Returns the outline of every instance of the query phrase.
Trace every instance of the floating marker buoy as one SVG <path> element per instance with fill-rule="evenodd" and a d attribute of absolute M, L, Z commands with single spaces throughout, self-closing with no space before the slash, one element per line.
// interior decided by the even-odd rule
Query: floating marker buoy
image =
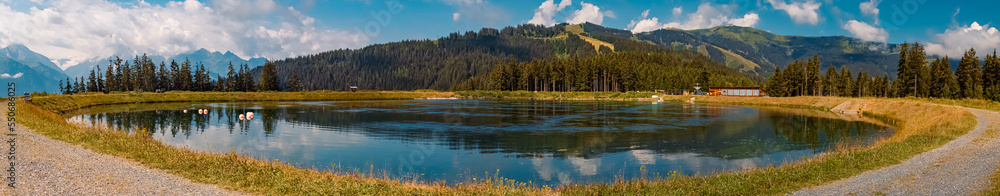
<path fill-rule="evenodd" d="M 249 119 L 252 119 L 254 117 L 254 113 L 252 112 L 247 112 L 246 116 L 248 120 Z"/>
<path fill-rule="evenodd" d="M 209 110 L 208 109 L 204 109 L 204 114 L 208 114 L 209 112 Z"/>
<path fill-rule="evenodd" d="M 187 113 L 188 111 L 187 110 L 183 110 L 183 113 Z"/>
<path fill-rule="evenodd" d="M 241 114 L 238 116 L 239 120 L 245 120 L 245 116 L 242 114 Z"/>

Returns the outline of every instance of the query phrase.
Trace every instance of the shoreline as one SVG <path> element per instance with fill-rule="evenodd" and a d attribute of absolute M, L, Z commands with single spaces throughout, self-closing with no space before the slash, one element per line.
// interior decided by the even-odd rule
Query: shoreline
<path fill-rule="evenodd" d="M 903 151 L 888 157 L 867 157 L 876 160 L 904 160 L 910 156 L 936 148 L 944 143 L 938 142 L 922 142 L 914 143 L 907 140 L 911 136 L 931 136 L 948 141 L 972 129 L 967 119 L 972 114 L 963 110 L 956 112 L 955 107 L 945 106 L 935 106 L 915 101 L 899 99 L 868 99 L 825 97 L 757 98 L 717 97 L 699 97 L 695 102 L 732 105 L 795 107 L 824 110 L 826 111 L 847 100 L 859 100 L 878 101 L 880 106 L 865 111 L 865 115 L 883 116 L 903 125 L 894 136 L 862 149 L 854 149 L 822 155 L 794 164 L 745 171 L 729 172 L 711 176 L 677 177 L 655 180 L 637 180 L 605 184 L 567 185 L 557 189 L 533 188 L 520 184 L 496 186 L 495 182 L 475 182 L 465 183 L 455 186 L 431 185 L 424 183 L 404 183 L 391 186 L 408 187 L 423 187 L 417 190 L 430 190 L 439 194 L 469 194 L 468 190 L 485 191 L 496 193 L 513 191 L 523 194 L 547 194 L 560 193 L 572 195 L 579 194 L 610 194 L 609 190 L 620 190 L 627 187 L 641 192 L 652 191 L 665 191 L 669 193 L 708 194 L 725 192 L 747 194 L 770 194 L 791 192 L 803 187 L 809 187 L 845 177 L 853 176 L 861 172 L 888 166 L 892 161 L 878 161 L 840 170 L 835 169 L 831 174 L 813 167 L 828 162 L 837 162 L 849 159 L 861 153 L 886 150 L 888 144 L 912 144 L 903 149 L 887 149 L 891 151 Z M 770 179 L 765 176 L 774 176 L 797 172 L 820 172 L 822 180 L 806 180 L 806 183 L 792 183 L 779 179 Z M 60 101 L 44 101 L 47 97 L 38 97 L 35 102 L 43 104 L 58 104 L 64 101 L 72 102 L 73 106 L 80 106 L 89 103 L 109 103 L 97 101 L 88 101 L 84 99 L 102 95 L 83 95 L 88 97 L 79 97 L 56 95 Z M 547 92 L 545 93 L 532 93 L 533 97 L 518 97 L 532 99 L 546 99 L 566 95 L 566 101 L 574 96 L 603 95 L 598 93 L 580 92 L 557 93 Z M 239 186 L 239 181 L 217 183 L 234 189 L 260 193 L 275 192 Z M 726 183 L 749 183 L 760 180 L 771 181 L 758 183 L 758 186 L 769 185 L 766 187 L 712 187 Z M 643 101 L 640 93 L 612 93 L 617 100 L 628 100 Z M 927 115 L 927 110 L 942 111 L 951 115 L 946 116 L 957 120 L 934 121 L 935 116 Z M 681 102 L 695 96 L 665 96 L 664 101 Z M 63 113 L 74 107 L 42 106 L 46 110 L 53 110 Z M 455 93 L 431 93 L 439 96 L 452 97 L 456 95 L 467 97 L 468 91 Z M 941 128 L 940 125 L 949 128 L 944 135 L 930 133 L 928 129 Z M 289 98 L 281 93 L 266 92 L 249 94 L 270 94 L 257 96 Z M 916 113 L 899 111 L 910 108 L 920 108 L 924 112 Z M 119 103 L 132 103 L 137 99 L 119 100 Z M 221 154 L 204 155 L 214 157 L 228 157 Z M 242 99 L 236 95 L 238 101 L 256 101 L 252 99 Z M 394 191 L 377 189 L 376 192 L 389 193 Z M 260 161 L 264 164 L 284 164 L 265 161 Z M 523 93 L 527 92 L 486 92 L 490 93 Z M 288 172 L 310 169 L 295 168 Z M 386 181 L 375 179 L 370 179 L 366 181 Z M 774 180 L 787 183 L 775 184 Z M 176 152 L 186 150 L 173 148 Z M 122 94 L 104 96 L 116 97 Z M 420 94 L 427 92 L 407 92 Z M 939 122 L 931 125 L 926 122 Z M 377 98 L 377 94 L 368 94 Z M 48 137 L 61 134 L 54 133 Z M 160 99 L 145 99 L 155 101 Z M 140 93 L 139 97 L 146 97 Z M 506 99 L 515 97 L 501 97 Z M 917 116 L 913 114 L 925 114 Z M 910 121 L 897 120 L 906 119 Z"/>

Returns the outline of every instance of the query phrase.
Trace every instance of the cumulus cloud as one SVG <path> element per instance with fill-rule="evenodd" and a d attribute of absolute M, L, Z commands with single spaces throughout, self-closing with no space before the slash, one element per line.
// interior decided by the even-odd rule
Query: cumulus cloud
<path fill-rule="evenodd" d="M 691 29 L 700 29 L 723 25 L 732 25 L 748 27 L 754 27 L 759 21 L 759 15 L 755 13 L 748 13 L 740 18 L 733 17 L 734 6 L 728 5 L 724 5 L 714 6 L 709 3 L 703 3 L 698 8 L 696 12 L 687 15 L 687 19 L 682 21 L 677 21 L 661 23 L 657 17 L 647 18 L 648 14 L 643 14 L 643 19 L 638 20 L 634 20 L 630 23 L 629 27 L 633 33 L 638 33 L 651 31 L 666 28 Z"/>
<path fill-rule="evenodd" d="M 1000 47 L 1000 34 L 997 29 L 988 25 L 981 25 L 974 21 L 969 27 L 957 27 L 947 30 L 943 33 L 936 35 L 936 43 L 928 43 L 925 49 L 928 54 L 933 55 L 939 55 L 960 56 L 970 48 L 974 48 L 978 51 L 991 51 Z M 984 52 L 979 52 L 979 55 L 987 54 Z"/>
<path fill-rule="evenodd" d="M 572 24 L 577 24 L 587 22 L 593 23 L 598 25 L 602 25 L 604 17 L 616 18 L 615 17 L 614 13 L 610 11 L 601 11 L 599 7 L 592 4 L 588 3 L 581 2 L 581 9 L 574 12 L 568 17 L 567 16 L 566 22 Z"/>
<path fill-rule="evenodd" d="M 1 74 L 0 75 L 0 79 L 13 79 L 20 78 L 23 74 L 24 73 L 19 73 L 12 75 L 11 75 L 7 73 L 3 73 Z"/>
<path fill-rule="evenodd" d="M 674 8 L 673 7 L 672 12 L 673 16 L 676 17 L 680 16 L 683 12 L 683 7 L 679 6 Z M 648 16 L 644 15 L 643 14 L 643 18 L 645 18 Z"/>
<path fill-rule="evenodd" d="M 821 4 L 817 2 L 812 1 L 804 2 L 794 2 L 790 4 L 785 3 L 784 0 L 767 0 L 772 5 L 774 9 L 781 10 L 785 11 L 796 23 L 803 24 L 809 24 L 814 25 L 818 24 L 819 20 L 819 15 L 817 11 Z"/>
<path fill-rule="evenodd" d="M 862 14 L 872 16 L 875 20 L 875 24 L 878 25 L 879 23 L 879 8 L 877 7 L 881 0 L 871 0 L 867 2 L 862 2 L 859 6 L 860 10 Z"/>
<path fill-rule="evenodd" d="M 749 27 L 755 26 L 759 20 L 759 15 L 756 13 L 746 13 L 743 18 L 737 18 L 729 21 L 730 25 Z"/>
<path fill-rule="evenodd" d="M 867 41 L 885 42 L 888 36 L 888 34 L 884 29 L 872 26 L 866 23 L 855 20 L 851 20 L 844 24 L 842 28 L 848 31 L 856 37 L 862 40 Z"/>
<path fill-rule="evenodd" d="M 152 5 L 142 1 L 126 6 L 103 0 L 53 0 L 45 3 L 45 8 L 32 7 L 26 12 L 17 11 L 4 3 L 0 3 L 0 18 L 5 19 L 0 24 L 0 45 L 20 43 L 57 61 L 63 69 L 85 60 L 116 55 L 131 55 L 143 53 L 171 56 L 201 48 L 218 51 L 230 51 L 244 57 L 282 58 L 319 52 L 332 49 L 364 46 L 369 38 L 360 32 L 321 28 L 315 25 L 315 19 L 301 13 L 293 7 L 281 7 L 271 0 L 254 0 L 247 2 L 221 0 L 206 4 L 193 0 L 167 2 L 163 5 Z M 269 15 L 277 15 L 281 17 L 264 17 Z"/>
<path fill-rule="evenodd" d="M 528 21 L 528 23 L 537 24 L 547 26 L 552 26 L 557 23 L 554 19 L 555 14 L 573 3 L 571 0 L 561 0 L 558 5 L 554 3 L 554 0 L 546 0 L 535 10 L 534 15 L 532 19 Z"/>
<path fill-rule="evenodd" d="M 460 13 L 456 13 L 458 12 L 454 13 L 453 14 L 453 21 L 458 21 L 460 18 Z"/>

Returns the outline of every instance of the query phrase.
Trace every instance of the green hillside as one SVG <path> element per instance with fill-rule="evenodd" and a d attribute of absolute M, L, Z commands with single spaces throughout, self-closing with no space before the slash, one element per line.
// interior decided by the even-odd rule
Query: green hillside
<path fill-rule="evenodd" d="M 684 71 L 686 80 L 671 80 L 678 84 L 662 84 L 656 86 L 691 86 L 696 76 L 703 75 L 707 78 L 728 78 L 724 81 L 740 81 L 744 85 L 757 85 L 762 77 L 746 75 L 738 72 L 721 71 L 712 67 L 724 67 L 694 52 L 673 50 L 638 40 L 600 35 L 596 37 L 587 32 L 586 25 L 574 25 L 561 24 L 546 28 L 538 25 L 522 25 L 500 29 L 483 28 L 477 32 L 453 33 L 448 36 L 433 40 L 413 40 L 373 45 L 358 49 L 344 49 L 275 61 L 280 81 L 284 82 L 294 74 L 301 78 L 301 86 L 307 90 L 342 90 L 350 86 L 357 86 L 361 89 L 380 90 L 406 90 L 425 89 L 448 90 L 453 89 L 473 77 L 483 78 L 499 64 L 522 63 L 544 60 L 572 61 L 579 66 L 579 60 L 622 52 L 632 52 L 666 54 L 665 59 L 684 59 L 684 67 L 701 67 L 702 71 Z M 632 82 L 630 78 L 602 79 L 602 82 L 621 83 Z M 656 90 L 624 87 L 604 90 Z M 732 54 L 732 62 L 747 62 Z M 563 87 L 554 89 L 570 89 L 568 84 Z M 256 69 L 254 73 L 259 76 L 260 70 Z M 606 65 L 592 65 L 602 67 Z"/>
<path fill-rule="evenodd" d="M 824 70 L 829 66 L 839 67 L 845 65 L 856 72 L 861 71 L 880 76 L 886 74 L 893 78 L 896 71 L 894 66 L 885 66 L 898 62 L 898 45 L 863 41 L 853 38 L 841 36 L 812 37 L 796 36 L 784 36 L 753 28 L 734 26 L 720 26 L 707 29 L 688 30 L 670 29 L 663 29 L 645 33 L 633 34 L 625 30 L 606 28 L 591 24 L 584 24 L 584 30 L 591 35 L 601 35 L 639 40 L 658 45 L 667 48 L 698 51 L 715 61 L 735 69 L 754 74 L 766 76 L 771 75 L 776 65 L 783 67 L 796 60 L 808 58 L 818 54 L 824 63 L 820 69 Z"/>

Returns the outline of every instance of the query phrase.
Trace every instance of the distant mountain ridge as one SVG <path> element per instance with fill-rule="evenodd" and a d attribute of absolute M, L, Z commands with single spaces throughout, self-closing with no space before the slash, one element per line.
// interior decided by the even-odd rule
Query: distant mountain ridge
<path fill-rule="evenodd" d="M 4 48 L 0 49 L 0 80 L 12 80 L 17 83 L 17 91 L 22 92 L 45 92 L 54 93 L 58 91 L 58 81 L 63 80 L 67 77 L 65 73 L 48 58 L 27 48 L 23 45 L 17 44 L 12 44 Z"/>
<path fill-rule="evenodd" d="M 246 64 L 250 67 L 255 67 L 263 65 L 267 60 L 264 58 L 253 58 L 245 60 L 231 52 L 227 51 L 225 53 L 219 52 L 211 52 L 203 48 L 187 53 L 182 53 L 172 58 L 168 58 L 161 56 L 148 56 L 158 65 L 163 62 L 169 65 L 170 61 L 177 61 L 177 63 L 181 63 L 186 60 L 190 60 L 194 66 L 200 63 L 204 64 L 206 70 L 209 71 L 214 79 L 217 74 L 225 75 L 228 71 L 228 67 L 230 62 L 235 66 L 237 65 Z M 100 66 L 102 70 L 106 68 L 109 63 L 108 59 L 115 59 L 114 55 L 112 57 L 93 59 L 68 68 L 64 71 L 71 77 L 89 76 L 89 72 L 97 66 Z M 129 60 L 135 58 L 135 56 L 122 56 L 118 58 Z"/>

